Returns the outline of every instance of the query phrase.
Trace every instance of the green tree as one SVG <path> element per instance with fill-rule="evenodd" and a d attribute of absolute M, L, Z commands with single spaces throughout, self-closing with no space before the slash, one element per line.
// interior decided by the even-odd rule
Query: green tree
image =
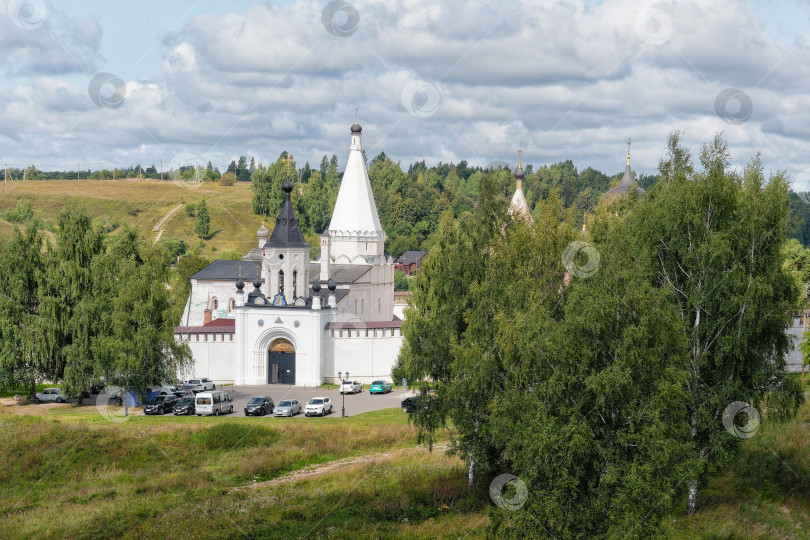
<path fill-rule="evenodd" d="M 39 316 L 39 283 L 43 269 L 42 251 L 43 239 L 34 226 L 30 226 L 23 232 L 15 227 L 12 241 L 2 246 L 0 253 L 0 386 L 5 390 L 28 388 L 30 398 L 34 399 L 36 379 L 45 374 L 47 369 L 41 349 L 41 320 Z"/>
<path fill-rule="evenodd" d="M 171 292 L 166 286 L 169 280 L 169 271 L 164 263 L 166 254 L 163 246 L 153 246 L 141 239 L 136 232 L 129 230 L 118 236 L 108 253 L 98 258 L 95 265 L 107 271 L 95 273 L 101 281 L 96 289 L 105 293 L 96 297 L 104 306 L 99 319 L 105 332 L 93 340 L 93 353 L 97 360 L 96 370 L 113 379 L 120 374 L 125 374 L 126 384 L 136 388 L 142 400 L 147 396 L 147 386 L 174 379 L 181 370 L 189 364 L 191 357 L 188 345 L 175 341 L 173 329 L 180 315 L 179 306 L 171 302 Z"/>
<path fill-rule="evenodd" d="M 409 291 L 411 287 L 411 279 L 408 278 L 403 271 L 399 270 L 395 270 L 394 277 L 394 291 Z"/>
<path fill-rule="evenodd" d="M 47 363 L 44 375 L 52 381 L 62 380 L 65 393 L 70 396 L 78 396 L 91 381 L 94 369 L 94 359 L 90 348 L 95 332 L 93 316 L 82 303 L 90 295 L 93 285 L 91 263 L 102 250 L 103 236 L 93 228 L 91 218 L 81 209 L 75 206 L 68 206 L 59 217 L 59 228 L 55 246 L 49 247 L 45 264 L 45 271 L 40 284 L 40 307 L 43 354 Z"/>
<path fill-rule="evenodd" d="M 785 331 L 800 295 L 794 279 L 783 267 L 782 249 L 789 236 L 788 183 L 780 174 L 766 180 L 759 157 L 754 158 L 740 175 L 727 171 L 729 151 L 720 135 L 703 147 L 700 156 L 702 170 L 694 173 L 688 151 L 682 146 L 678 132 L 670 134 L 667 157 L 659 166 L 661 181 L 628 217 L 633 234 L 640 240 L 647 264 L 648 282 L 660 284 L 674 299 L 689 353 L 689 377 L 684 385 L 689 394 L 688 415 L 691 428 L 690 443 L 694 462 L 690 479 L 687 514 L 694 512 L 699 484 L 708 471 L 727 462 L 741 441 L 725 432 L 722 422 L 725 407 L 738 400 L 753 404 L 770 403 L 769 418 L 791 416 L 802 399 L 797 384 L 785 374 L 784 355 L 792 345 Z"/>
<path fill-rule="evenodd" d="M 210 218 L 205 201 L 203 198 L 197 205 L 195 211 L 196 217 L 194 230 L 198 237 L 203 238 L 209 234 L 210 226 Z"/>

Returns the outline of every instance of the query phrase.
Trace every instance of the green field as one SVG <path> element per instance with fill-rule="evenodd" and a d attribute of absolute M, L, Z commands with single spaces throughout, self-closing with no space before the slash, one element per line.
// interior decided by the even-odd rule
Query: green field
<path fill-rule="evenodd" d="M 311 419 L 160 417 L 132 416 L 124 421 L 110 421 L 92 406 L 0 406 L 0 538 L 131 538 L 199 535 L 206 538 L 313 538 L 486 538 L 490 512 L 507 512 L 494 507 L 487 496 L 487 478 L 472 490 L 467 488 L 465 463 L 440 449 L 430 452 L 415 444 L 416 432 L 401 412 L 393 409 L 346 418 Z M 683 503 L 671 509 L 669 537 L 680 538 L 806 538 L 810 529 L 810 404 L 804 404 L 795 420 L 781 425 L 764 420 L 756 436 L 746 442 L 742 454 L 728 468 L 715 474 L 701 491 L 698 512 L 691 518 L 683 517 Z"/>
<path fill-rule="evenodd" d="M 195 204 L 205 198 L 210 215 L 210 232 L 201 251 L 201 255 L 214 259 L 229 251 L 243 254 L 256 245 L 256 232 L 265 218 L 253 213 L 250 205 L 251 183 L 239 183 L 233 186 L 222 186 L 217 183 L 191 184 L 179 184 L 169 181 L 126 179 L 128 180 L 32 181 L 7 183 L 0 197 L 0 215 L 15 208 L 20 199 L 29 199 L 36 217 L 55 223 L 60 212 L 68 203 L 78 203 L 100 223 L 134 226 L 149 239 L 154 240 L 158 233 L 152 229 L 163 217 L 180 204 Z M 180 208 L 163 225 L 164 232 L 162 238 L 176 237 L 186 241 L 191 250 L 200 243 L 194 232 L 194 217 L 189 216 L 184 208 Z M 14 224 L 0 218 L 0 237 L 11 235 Z M 273 218 L 267 226 L 272 229 Z"/>

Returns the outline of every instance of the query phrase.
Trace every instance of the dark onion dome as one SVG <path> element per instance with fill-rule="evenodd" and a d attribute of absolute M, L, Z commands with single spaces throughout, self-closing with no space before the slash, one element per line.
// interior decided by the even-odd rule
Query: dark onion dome
<path fill-rule="evenodd" d="M 293 185 L 290 179 L 287 175 L 286 179 L 282 185 L 282 189 L 285 193 L 290 194 L 293 190 Z"/>
<path fill-rule="evenodd" d="M 241 276 L 236 283 L 236 288 L 239 293 L 242 293 L 244 288 L 245 284 L 241 278 Z"/>
<path fill-rule="evenodd" d="M 315 294 L 319 293 L 321 289 L 321 286 L 319 282 L 317 281 L 313 284 L 312 289 Z"/>
<path fill-rule="evenodd" d="M 334 292 L 336 289 L 336 284 L 334 280 L 334 279 L 329 278 L 331 279 L 328 282 L 328 287 L 329 291 Z"/>
<path fill-rule="evenodd" d="M 517 167 L 514 173 L 515 178 L 520 180 L 524 179 L 525 175 L 520 162 L 519 162 Z"/>
<path fill-rule="evenodd" d="M 361 133 L 362 129 L 360 125 L 356 122 L 351 126 L 351 133 Z"/>
<path fill-rule="evenodd" d="M 254 288 L 258 290 L 261 287 L 262 283 L 260 276 L 257 275 L 253 282 Z"/>

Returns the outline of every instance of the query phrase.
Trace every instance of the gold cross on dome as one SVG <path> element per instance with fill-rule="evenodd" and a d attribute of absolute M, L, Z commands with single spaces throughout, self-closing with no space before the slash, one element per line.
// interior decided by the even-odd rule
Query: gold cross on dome
<path fill-rule="evenodd" d="M 356 113 L 355 124 L 358 124 L 358 112 L 359 110 L 356 106 L 355 109 Z"/>
<path fill-rule="evenodd" d="M 519 145 L 518 155 L 519 153 L 519 160 L 518 165 L 521 166 L 522 160 L 522 149 Z"/>
<path fill-rule="evenodd" d="M 287 176 L 289 176 L 290 164 L 294 162 L 294 160 L 292 156 L 288 153 L 286 157 L 282 158 L 282 161 L 284 161 L 286 166 L 286 172 Z"/>

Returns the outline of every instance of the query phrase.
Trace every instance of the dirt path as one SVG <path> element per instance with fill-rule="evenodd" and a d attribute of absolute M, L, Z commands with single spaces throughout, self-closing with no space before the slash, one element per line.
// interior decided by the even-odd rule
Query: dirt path
<path fill-rule="evenodd" d="M 383 452 L 362 455 L 349 458 L 345 458 L 303 468 L 273 479 L 248 485 L 238 487 L 233 489 L 246 489 L 259 488 L 277 485 L 285 483 L 295 482 L 302 479 L 320 476 L 344 467 L 356 464 L 368 463 L 381 458 L 389 457 L 396 453 L 428 452 L 427 446 L 418 446 L 409 448 L 395 449 Z M 441 443 L 433 446 L 433 452 L 439 452 L 446 451 L 449 447 L 449 443 Z"/>
<path fill-rule="evenodd" d="M 181 203 L 170 211 L 153 227 L 153 231 L 159 231 L 164 223 L 178 210 L 183 207 L 184 203 Z"/>

